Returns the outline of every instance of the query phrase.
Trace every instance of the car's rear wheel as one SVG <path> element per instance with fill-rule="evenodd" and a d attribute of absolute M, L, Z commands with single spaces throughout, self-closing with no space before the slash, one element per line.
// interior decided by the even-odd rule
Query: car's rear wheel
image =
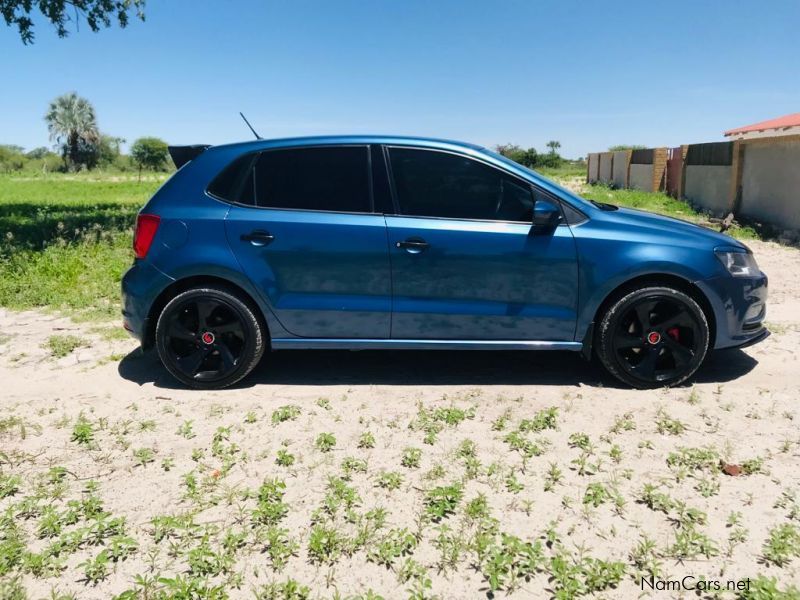
<path fill-rule="evenodd" d="M 601 319 L 596 347 L 599 360 L 611 374 L 622 382 L 637 388 L 651 388 L 678 385 L 692 376 L 701 365 L 708 351 L 710 337 L 709 326 L 704 312 L 695 300 L 680 290 L 665 286 L 661 287 L 647 287 L 630 292 L 612 303 Z"/>
<path fill-rule="evenodd" d="M 188 386 L 201 389 L 217 389 L 227 387 L 241 380 L 257 365 L 263 354 L 265 345 L 263 328 L 253 308 L 233 292 L 223 288 L 211 287 L 192 288 L 179 294 L 166 305 L 159 316 L 156 327 L 156 345 L 159 356 L 166 369 L 177 379 Z"/>

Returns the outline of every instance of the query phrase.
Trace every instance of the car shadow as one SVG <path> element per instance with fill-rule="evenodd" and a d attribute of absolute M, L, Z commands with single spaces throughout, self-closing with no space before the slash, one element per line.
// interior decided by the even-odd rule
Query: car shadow
<path fill-rule="evenodd" d="M 248 388 L 262 384 L 299 385 L 535 385 L 561 386 L 625 387 L 608 375 L 595 361 L 588 363 L 576 352 L 474 351 L 377 351 L 287 350 L 267 354 L 255 371 L 231 389 Z M 137 349 L 122 359 L 117 370 L 121 377 L 138 384 L 153 383 L 159 388 L 184 389 L 163 367 L 154 352 L 143 353 Z M 724 383 L 745 375 L 759 363 L 739 349 L 715 351 L 694 378 L 697 383 Z"/>

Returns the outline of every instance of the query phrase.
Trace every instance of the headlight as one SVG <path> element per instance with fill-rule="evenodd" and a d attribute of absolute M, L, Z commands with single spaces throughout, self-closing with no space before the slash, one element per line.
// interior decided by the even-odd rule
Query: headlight
<path fill-rule="evenodd" d="M 716 249 L 715 254 L 732 276 L 737 277 L 755 277 L 760 275 L 760 270 L 753 254 L 742 250 L 735 251 L 730 250 Z"/>

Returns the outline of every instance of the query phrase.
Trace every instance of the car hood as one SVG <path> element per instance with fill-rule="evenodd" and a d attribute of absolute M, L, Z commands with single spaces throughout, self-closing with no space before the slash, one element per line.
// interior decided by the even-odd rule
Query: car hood
<path fill-rule="evenodd" d="M 646 229 L 652 232 L 672 236 L 679 236 L 700 245 L 712 247 L 723 246 L 732 246 L 747 249 L 742 243 L 727 235 L 716 232 L 708 228 L 680 219 L 656 214 L 640 210 L 621 207 L 613 211 L 603 211 L 611 218 L 617 221 L 633 227 Z"/>

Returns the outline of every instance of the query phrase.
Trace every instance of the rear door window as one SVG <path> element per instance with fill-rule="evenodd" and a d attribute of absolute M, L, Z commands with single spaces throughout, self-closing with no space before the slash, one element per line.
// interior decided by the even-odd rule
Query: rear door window
<path fill-rule="evenodd" d="M 344 212 L 372 212 L 368 150 L 368 146 L 333 146 L 329 147 L 297 148 L 261 152 L 253 166 L 252 191 L 256 207 Z"/>

